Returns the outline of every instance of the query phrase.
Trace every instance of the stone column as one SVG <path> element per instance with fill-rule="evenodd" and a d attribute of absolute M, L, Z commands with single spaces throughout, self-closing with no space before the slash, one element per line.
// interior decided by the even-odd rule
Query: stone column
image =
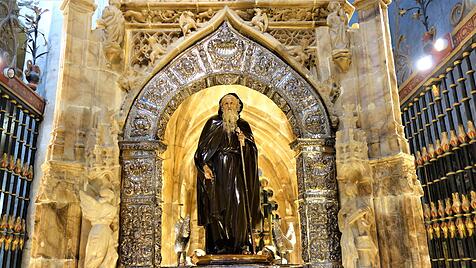
<path fill-rule="evenodd" d="M 302 257 L 306 267 L 341 267 L 341 255 L 339 242 L 340 236 L 337 225 L 337 214 L 338 210 L 337 191 L 337 185 L 335 175 L 335 156 L 332 140 L 310 139 L 299 139 L 292 143 L 293 148 L 297 153 L 297 157 L 296 161 L 297 167 L 299 206 L 299 214 L 301 226 L 301 235 Z"/>
<path fill-rule="evenodd" d="M 121 157 L 122 175 L 121 198 L 120 219 L 119 266 L 128 267 L 156 267 L 160 266 L 161 260 L 161 222 L 162 210 L 161 206 L 162 178 L 162 160 L 159 156 L 167 149 L 163 144 L 157 141 L 143 141 L 139 142 L 121 142 L 120 147 L 122 152 Z"/>
<path fill-rule="evenodd" d="M 373 186 L 375 215 L 377 224 L 379 251 L 381 267 L 430 267 L 420 198 L 423 193 L 419 182 L 416 177 L 413 158 L 409 153 L 409 146 L 404 136 L 400 113 L 400 106 L 391 46 L 387 7 L 391 0 L 356 0 L 354 4 L 359 15 L 360 28 L 354 39 L 356 50 L 359 57 L 358 64 L 359 87 L 357 95 L 362 111 L 360 119 L 360 127 L 366 132 L 369 149 L 369 157 L 374 180 Z"/>
<path fill-rule="evenodd" d="M 61 57 L 63 63 L 59 72 L 59 80 L 57 96 L 59 100 L 55 108 L 52 136 L 47 152 L 45 161 L 42 166 L 43 175 L 36 180 L 39 185 L 32 185 L 32 193 L 38 188 L 35 201 L 30 208 L 29 215 L 29 232 L 31 236 L 31 252 L 25 254 L 25 265 L 32 267 L 78 267 L 78 262 L 81 231 L 81 210 L 79 204 L 78 192 L 84 184 L 87 171 L 84 158 L 85 136 L 89 123 L 90 112 L 83 103 L 76 101 L 88 87 L 80 72 L 86 53 L 84 45 L 89 35 L 91 24 L 91 16 L 95 9 L 94 0 L 65 0 L 61 7 L 64 14 L 63 29 L 65 33 L 62 37 L 62 42 L 64 46 Z"/>

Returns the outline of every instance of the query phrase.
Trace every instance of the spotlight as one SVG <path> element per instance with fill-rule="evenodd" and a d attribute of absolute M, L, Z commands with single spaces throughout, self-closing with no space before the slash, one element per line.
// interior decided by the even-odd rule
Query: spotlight
<path fill-rule="evenodd" d="M 448 46 L 448 40 L 445 38 L 439 38 L 435 41 L 434 45 L 434 49 L 437 51 L 441 51 L 445 50 Z"/>
<path fill-rule="evenodd" d="M 424 71 L 428 70 L 433 67 L 433 59 L 431 55 L 426 55 L 417 60 L 416 65 L 417 69 L 420 71 Z"/>

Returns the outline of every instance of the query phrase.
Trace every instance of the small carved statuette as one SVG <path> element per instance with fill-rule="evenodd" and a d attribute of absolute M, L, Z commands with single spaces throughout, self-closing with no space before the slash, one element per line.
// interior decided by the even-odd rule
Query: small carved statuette
<path fill-rule="evenodd" d="M 152 66 L 154 66 L 156 62 L 157 59 L 164 54 L 165 54 L 166 49 L 160 44 L 154 36 L 150 36 L 148 39 L 148 42 L 150 47 L 150 51 L 149 58 Z"/>
<path fill-rule="evenodd" d="M 192 30 L 197 30 L 197 28 L 198 28 L 195 20 L 194 19 L 194 14 L 190 11 L 185 11 L 180 15 L 179 20 L 179 25 L 181 29 L 184 36 L 190 33 L 191 33 Z"/>
<path fill-rule="evenodd" d="M 347 26 L 348 20 L 343 8 L 342 8 L 340 3 L 336 1 L 331 1 L 328 6 L 329 14 L 327 18 L 327 24 L 329 27 L 329 31 L 331 40 L 332 50 L 332 56 L 334 62 L 342 72 L 347 72 L 351 63 L 351 53 L 349 49 L 349 36 L 347 30 Z"/>
<path fill-rule="evenodd" d="M 268 27 L 268 17 L 266 13 L 263 13 L 261 9 L 257 8 L 253 10 L 256 12 L 256 13 L 254 17 L 252 18 L 251 23 L 252 25 L 262 32 L 266 32 L 266 31 Z"/>
<path fill-rule="evenodd" d="M 197 23 L 202 23 L 207 21 L 213 17 L 214 13 L 214 11 L 210 8 L 206 11 L 202 12 L 198 14 L 197 13 L 196 19 L 197 17 Z"/>
<path fill-rule="evenodd" d="M 121 47 L 123 42 L 125 31 L 125 20 L 121 10 L 120 9 L 120 0 L 109 0 L 109 5 L 105 7 L 102 13 L 101 19 L 97 21 L 98 28 L 104 29 L 105 36 L 104 37 L 104 49 L 106 57 L 110 63 L 118 63 L 122 58 L 122 51 Z"/>

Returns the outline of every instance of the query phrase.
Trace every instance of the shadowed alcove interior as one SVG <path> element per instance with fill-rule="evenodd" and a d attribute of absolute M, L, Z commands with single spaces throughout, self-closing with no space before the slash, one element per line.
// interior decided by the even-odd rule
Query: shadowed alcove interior
<path fill-rule="evenodd" d="M 181 103 L 168 122 L 164 138 L 167 149 L 163 155 L 163 182 L 162 249 L 163 265 L 172 265 L 176 263 L 174 248 L 175 235 L 173 231 L 175 222 L 179 219 L 180 210 L 182 216 L 191 215 L 191 235 L 190 244 L 187 255 L 191 254 L 196 249 L 204 249 L 204 229 L 197 226 L 196 191 L 196 169 L 194 165 L 193 158 L 201 131 L 207 119 L 218 112 L 218 103 L 220 98 L 227 93 L 233 92 L 238 94 L 244 105 L 241 117 L 248 122 L 251 126 L 259 152 L 259 166 L 262 175 L 270 181 L 269 186 L 274 192 L 274 198 L 278 203 L 278 213 L 282 219 L 281 225 L 284 229 L 289 223 L 293 224 L 298 239 L 294 251 L 290 256 L 290 262 L 295 263 L 301 262 L 300 251 L 299 224 L 297 206 L 297 186 L 295 152 L 291 149 L 289 144 L 296 138 L 284 113 L 266 96 L 250 88 L 239 85 L 222 85 L 205 89 L 189 97 Z"/>

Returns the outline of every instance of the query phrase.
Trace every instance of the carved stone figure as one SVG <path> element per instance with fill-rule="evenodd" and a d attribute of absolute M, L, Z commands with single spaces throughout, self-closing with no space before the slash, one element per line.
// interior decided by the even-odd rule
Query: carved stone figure
<path fill-rule="evenodd" d="M 288 259 L 287 255 L 293 251 L 296 243 L 296 236 L 293 224 L 289 222 L 288 229 L 285 235 L 280 226 L 280 218 L 276 216 L 273 220 L 272 228 L 273 238 L 276 248 L 280 255 L 282 264 L 283 259 Z"/>
<path fill-rule="evenodd" d="M 375 221 L 372 197 L 373 196 L 371 183 L 372 179 L 371 170 L 368 158 L 368 147 L 366 141 L 367 139 L 364 131 L 358 127 L 358 117 L 353 112 L 359 113 L 360 108 L 353 105 L 344 105 L 344 113 L 341 119 L 342 129 L 336 133 L 336 143 L 337 171 L 340 193 L 341 205 L 341 209 L 338 214 L 338 225 L 342 234 L 341 238 L 341 242 L 343 266 L 346 268 L 352 267 L 378 267 L 378 251 L 376 239 Z"/>
<path fill-rule="evenodd" d="M 185 11 L 180 15 L 179 20 L 179 25 L 181 29 L 184 36 L 190 33 L 191 33 L 192 30 L 196 30 L 198 28 L 196 23 L 194 19 L 194 15 L 192 12 L 188 11 Z"/>
<path fill-rule="evenodd" d="M 258 28 L 261 32 L 265 32 L 267 30 L 268 26 L 268 18 L 266 13 L 263 13 L 261 9 L 257 8 L 253 10 L 256 12 L 256 13 L 254 17 L 252 18 L 251 23 L 254 27 Z"/>
<path fill-rule="evenodd" d="M 165 48 L 159 43 L 155 37 L 152 36 L 148 38 L 149 45 L 150 47 L 150 51 L 149 58 L 152 65 L 153 66 L 158 58 L 165 53 Z"/>
<path fill-rule="evenodd" d="M 207 254 L 236 254 L 249 253 L 253 251 L 252 228 L 260 223 L 260 204 L 257 155 L 257 149 L 251 129 L 248 123 L 239 117 L 243 104 L 235 93 L 230 93 L 221 98 L 218 114 L 210 118 L 206 123 L 201 134 L 195 156 L 195 164 L 198 170 L 197 187 L 198 225 L 205 227 L 206 239 L 205 243 Z"/>
<path fill-rule="evenodd" d="M 210 8 L 206 11 L 202 12 L 198 14 L 197 15 L 197 23 L 205 22 L 212 18 L 213 14 L 214 16 L 214 11 Z"/>
<path fill-rule="evenodd" d="M 145 23 L 147 14 L 146 12 L 140 12 L 132 10 L 127 10 L 124 14 L 125 19 L 127 19 L 134 22 Z"/>
<path fill-rule="evenodd" d="M 101 19 L 97 21 L 98 28 L 103 28 L 105 33 L 104 42 L 104 47 L 106 56 L 109 62 L 116 62 L 122 60 L 122 55 L 121 44 L 122 46 L 125 30 L 125 20 L 123 15 L 120 9 L 120 0 L 109 0 L 109 5 L 105 7 L 102 13 Z"/>
<path fill-rule="evenodd" d="M 372 239 L 370 230 L 374 216 L 371 208 L 367 206 L 359 207 L 354 200 L 349 200 L 343 204 L 342 208 L 338 214 L 338 225 L 342 233 L 341 244 L 343 255 L 343 265 L 345 268 L 364 267 L 372 267 L 377 252 L 377 248 Z M 345 185 L 343 190 L 348 198 L 353 198 L 358 194 L 356 181 L 348 181 Z"/>
<path fill-rule="evenodd" d="M 334 1 L 329 3 L 328 8 L 329 12 L 330 12 L 327 18 L 327 24 L 329 27 L 329 31 L 331 39 L 332 55 L 334 62 L 342 72 L 346 72 L 350 66 L 351 60 L 351 54 L 349 50 L 349 36 L 347 31 L 347 27 L 348 21 L 347 16 L 344 11 L 339 2 Z"/>
<path fill-rule="evenodd" d="M 288 50 L 289 54 L 295 58 L 300 64 L 304 66 L 309 57 L 305 52 L 304 47 L 299 45 L 300 46 L 295 46 Z"/>
<path fill-rule="evenodd" d="M 347 31 L 347 16 L 344 11 L 339 2 L 333 1 L 328 4 L 329 14 L 327 18 L 327 24 L 329 27 L 329 31 L 331 39 L 332 49 L 349 49 L 349 39 Z"/>
<path fill-rule="evenodd" d="M 176 255 L 177 253 L 177 266 L 179 266 L 186 263 L 186 253 L 187 247 L 190 237 L 191 230 L 190 227 L 190 216 L 188 215 L 184 218 L 180 217 L 179 221 L 175 224 L 175 237 L 176 235 L 174 248 Z M 183 257 L 183 262 L 182 260 Z"/>
<path fill-rule="evenodd" d="M 82 209 L 83 216 L 90 221 L 92 226 L 90 231 L 88 237 L 84 267 L 90 268 L 103 267 L 115 267 L 118 256 L 116 249 L 117 245 L 114 241 L 114 236 L 113 231 L 110 226 L 116 216 L 118 208 L 115 205 L 115 194 L 110 188 L 100 188 L 98 194 L 92 194 L 92 186 L 88 191 L 79 191 L 80 201 L 80 205 Z"/>

